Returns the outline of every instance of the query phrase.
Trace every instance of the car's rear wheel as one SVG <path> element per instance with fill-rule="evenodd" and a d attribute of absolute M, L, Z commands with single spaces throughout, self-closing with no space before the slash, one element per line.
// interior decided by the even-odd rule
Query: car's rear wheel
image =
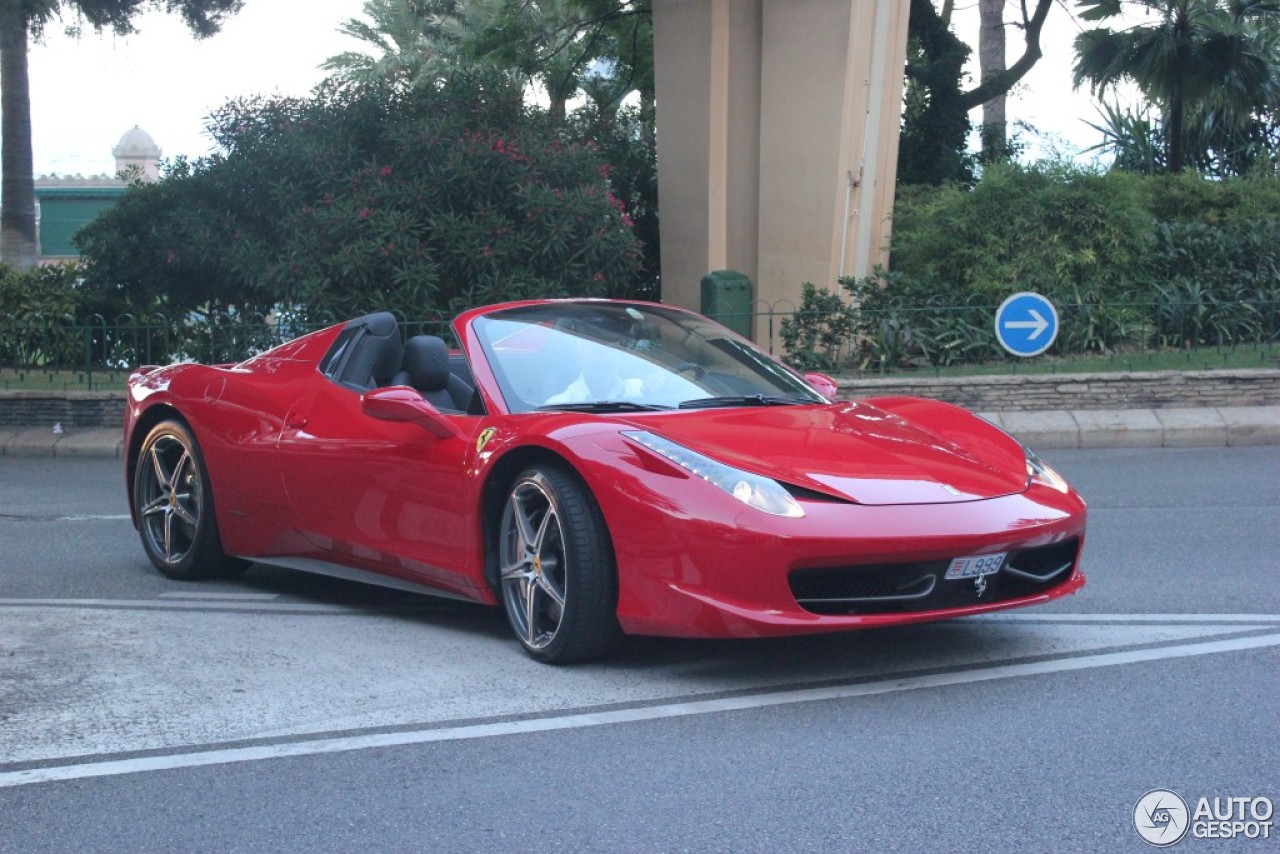
<path fill-rule="evenodd" d="M 147 556 L 161 573 L 173 579 L 190 580 L 233 574 L 249 566 L 246 561 L 230 558 L 223 552 L 213 510 L 213 501 L 207 473 L 196 440 L 185 425 L 175 420 L 166 420 L 152 428 L 141 446 L 133 475 L 133 503 L 141 540 Z"/>
<path fill-rule="evenodd" d="M 598 508 L 588 489 L 571 473 L 555 465 L 540 465 L 524 471 L 511 484 L 498 527 L 498 548 L 501 597 L 512 629 L 530 656 L 542 662 L 562 664 L 597 658 L 610 651 L 621 635 L 617 620 L 617 579 L 612 546 Z"/>

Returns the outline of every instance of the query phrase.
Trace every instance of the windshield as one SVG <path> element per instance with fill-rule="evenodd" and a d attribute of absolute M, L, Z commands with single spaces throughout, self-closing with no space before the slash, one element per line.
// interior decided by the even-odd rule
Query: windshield
<path fill-rule="evenodd" d="M 596 409 L 600 411 L 637 411 L 691 406 L 821 403 L 826 401 L 795 375 L 754 346 L 700 315 L 655 305 L 601 302 L 542 304 L 504 310 L 476 318 L 473 327 L 512 413 L 544 409 Z"/>

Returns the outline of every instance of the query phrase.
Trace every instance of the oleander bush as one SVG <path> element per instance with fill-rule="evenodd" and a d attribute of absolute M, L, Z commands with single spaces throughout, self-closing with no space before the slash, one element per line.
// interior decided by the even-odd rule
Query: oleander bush
<path fill-rule="evenodd" d="M 489 95 L 483 81 L 459 74 L 450 84 L 402 91 L 344 88 L 321 89 L 308 98 L 248 98 L 230 102 L 211 116 L 208 127 L 218 152 L 200 160 L 173 162 L 159 183 L 131 187 L 118 204 L 80 232 L 76 239 L 84 257 L 86 286 L 99 293 L 123 292 L 131 303 L 176 318 L 259 318 L 279 312 L 299 323 L 336 319 L 377 308 L 395 308 L 413 318 L 506 299 L 570 295 L 622 296 L 639 289 L 640 249 L 627 205 L 612 192 L 608 167 L 595 144 L 552 131 L 542 115 Z"/>

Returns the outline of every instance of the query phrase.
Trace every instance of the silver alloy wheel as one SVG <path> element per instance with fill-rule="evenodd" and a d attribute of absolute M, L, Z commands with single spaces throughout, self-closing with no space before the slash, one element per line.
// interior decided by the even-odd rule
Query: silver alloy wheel
<path fill-rule="evenodd" d="M 567 570 L 564 537 L 555 491 L 541 473 L 534 473 L 516 483 L 509 497 L 502 517 L 499 535 L 499 564 L 504 603 L 511 623 L 524 645 L 532 650 L 544 650 L 555 640 L 565 614 Z"/>
<path fill-rule="evenodd" d="M 192 551 L 198 535 L 202 509 L 202 492 L 198 463 L 187 446 L 171 434 L 157 439 L 146 451 L 146 458 L 139 463 L 147 468 L 147 473 L 141 477 L 136 498 L 141 529 L 151 553 L 170 565 L 179 563 Z"/>

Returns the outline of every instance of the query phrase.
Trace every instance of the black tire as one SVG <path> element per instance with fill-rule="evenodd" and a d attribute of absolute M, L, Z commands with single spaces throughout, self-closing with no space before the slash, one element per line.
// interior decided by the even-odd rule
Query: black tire
<path fill-rule="evenodd" d="M 616 567 L 610 540 L 598 507 L 586 486 L 572 473 L 555 465 L 537 465 L 520 473 L 511 484 L 497 525 L 500 595 L 511 627 L 528 654 L 540 662 L 558 665 L 601 658 L 615 647 L 621 636 L 616 614 L 618 593 Z"/>
<path fill-rule="evenodd" d="M 193 580 L 237 574 L 249 565 L 247 561 L 228 557 L 222 550 L 207 472 L 196 441 L 186 425 L 176 420 L 167 420 L 156 425 L 147 435 L 139 451 L 133 474 L 133 505 L 144 550 L 155 567 L 167 577 L 179 580 Z"/>

